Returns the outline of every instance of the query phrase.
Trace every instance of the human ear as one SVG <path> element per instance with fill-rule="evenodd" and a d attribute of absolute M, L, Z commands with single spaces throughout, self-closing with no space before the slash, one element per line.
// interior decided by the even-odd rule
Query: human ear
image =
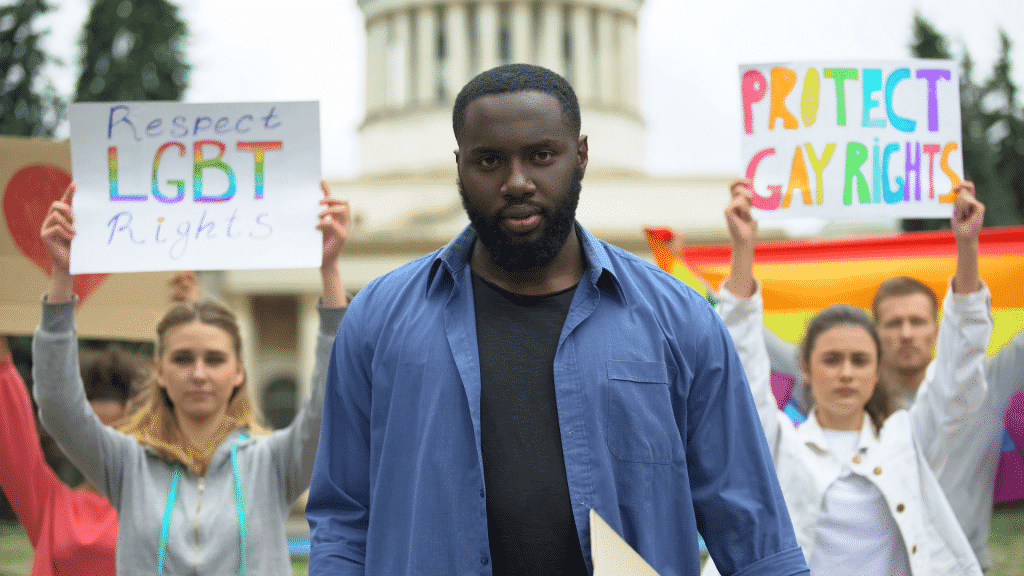
<path fill-rule="evenodd" d="M 160 388 L 166 388 L 162 381 L 163 379 L 163 373 L 160 353 L 155 350 L 153 359 L 152 370 L 153 379 Z"/>
<path fill-rule="evenodd" d="M 577 150 L 577 155 L 581 173 L 585 173 L 586 168 L 588 161 L 588 141 L 586 135 L 582 135 L 578 141 Z"/>
<path fill-rule="evenodd" d="M 158 364 L 154 369 L 154 380 L 156 385 L 160 388 L 166 390 L 167 386 L 164 380 L 164 375 Z"/>

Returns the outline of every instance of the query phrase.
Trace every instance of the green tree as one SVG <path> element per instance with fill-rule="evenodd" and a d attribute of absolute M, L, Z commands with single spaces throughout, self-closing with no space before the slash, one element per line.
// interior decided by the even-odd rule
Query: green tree
<path fill-rule="evenodd" d="M 75 97 L 78 102 L 106 101 L 179 100 L 188 86 L 190 67 L 186 60 L 184 49 L 188 33 L 186 24 L 179 14 L 179 7 L 165 0 L 95 0 L 82 34 L 81 43 L 84 49 Z"/>
<path fill-rule="evenodd" d="M 54 8 L 44 0 L 20 0 L 15 3 L 0 7 L 0 80 L 2 87 L 0 98 L 0 133 L 8 135 L 50 137 L 64 116 L 65 106 L 44 71 L 44 67 L 48 62 L 59 63 L 56 59 L 47 56 L 39 44 L 48 30 L 39 31 L 33 28 L 33 20 Z"/>
<path fill-rule="evenodd" d="M 1012 64 L 1009 56 L 1012 45 L 1006 33 L 1000 30 L 1001 51 L 990 78 L 982 83 L 975 81 L 975 63 L 965 49 L 961 59 L 960 87 L 963 155 L 965 178 L 974 182 L 980 199 L 986 204 L 985 226 L 1014 225 L 1024 223 L 1024 122 L 1021 108 L 1017 101 L 1017 88 L 1012 79 Z M 952 59 L 947 38 L 918 13 L 914 18 L 914 42 L 909 46 L 915 57 Z M 909 231 L 948 228 L 948 221 L 941 219 L 907 219 L 902 222 L 903 229 Z"/>
<path fill-rule="evenodd" d="M 944 59 L 953 59 L 947 38 L 943 35 L 919 13 L 915 13 L 913 24 L 914 41 L 910 48 L 915 56 L 921 58 Z"/>
<path fill-rule="evenodd" d="M 989 130 L 998 140 L 994 143 L 995 151 L 995 169 L 1008 193 L 1004 199 L 1006 211 L 1016 217 L 1006 223 L 1022 223 L 1024 214 L 1024 108 L 1017 101 L 1018 89 L 1012 79 L 1012 63 L 1009 56 L 1012 49 L 1012 42 L 1004 31 L 1000 31 L 1000 56 L 994 68 L 993 76 L 986 84 L 986 90 L 994 108 L 990 116 Z"/>

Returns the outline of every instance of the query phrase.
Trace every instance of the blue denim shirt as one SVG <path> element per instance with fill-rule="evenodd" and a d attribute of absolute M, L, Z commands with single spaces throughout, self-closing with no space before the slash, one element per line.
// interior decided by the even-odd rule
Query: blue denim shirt
<path fill-rule="evenodd" d="M 571 502 L 582 549 L 591 572 L 589 511 L 592 507 L 663 576 L 699 573 L 698 532 L 723 573 L 794 575 L 808 573 L 789 518 L 749 388 L 728 333 L 710 305 L 689 287 L 643 260 L 599 240 L 578 227 L 587 265 L 562 329 L 553 367 L 559 423 Z M 373 281 L 353 299 L 339 329 L 329 371 L 321 436 L 306 512 L 311 528 L 310 574 L 491 575 L 480 432 L 480 372 L 469 256 L 476 233 L 470 226 L 447 246 Z"/>

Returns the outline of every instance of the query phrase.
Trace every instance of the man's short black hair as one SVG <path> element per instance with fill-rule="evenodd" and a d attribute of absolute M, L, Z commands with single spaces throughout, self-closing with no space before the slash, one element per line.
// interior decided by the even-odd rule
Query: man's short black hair
<path fill-rule="evenodd" d="M 580 131 L 581 123 L 579 105 L 573 88 L 563 77 L 548 69 L 539 66 L 527 64 L 509 64 L 496 67 L 479 74 L 466 84 L 456 98 L 453 110 L 453 127 L 456 138 L 460 138 L 464 128 L 465 114 L 466 107 L 473 101 L 484 96 L 525 91 L 537 91 L 549 94 L 558 100 L 569 128 L 578 136 Z"/>

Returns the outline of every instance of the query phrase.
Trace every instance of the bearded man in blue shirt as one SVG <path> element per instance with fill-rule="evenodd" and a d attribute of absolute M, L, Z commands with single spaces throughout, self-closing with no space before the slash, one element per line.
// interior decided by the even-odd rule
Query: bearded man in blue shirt
<path fill-rule="evenodd" d="M 593 508 L 661 575 L 699 574 L 698 533 L 723 574 L 788 576 L 809 573 L 791 525 L 753 401 L 732 342 L 714 311 L 700 295 L 649 263 L 596 239 L 574 220 L 589 151 L 575 95 L 565 79 L 544 68 L 518 64 L 494 68 L 472 79 L 456 98 L 453 115 L 460 194 L 472 225 L 445 247 L 373 281 L 352 300 L 337 336 L 328 378 L 321 438 L 306 511 L 311 527 L 310 575 L 587 574 L 592 572 L 588 515 Z"/>

